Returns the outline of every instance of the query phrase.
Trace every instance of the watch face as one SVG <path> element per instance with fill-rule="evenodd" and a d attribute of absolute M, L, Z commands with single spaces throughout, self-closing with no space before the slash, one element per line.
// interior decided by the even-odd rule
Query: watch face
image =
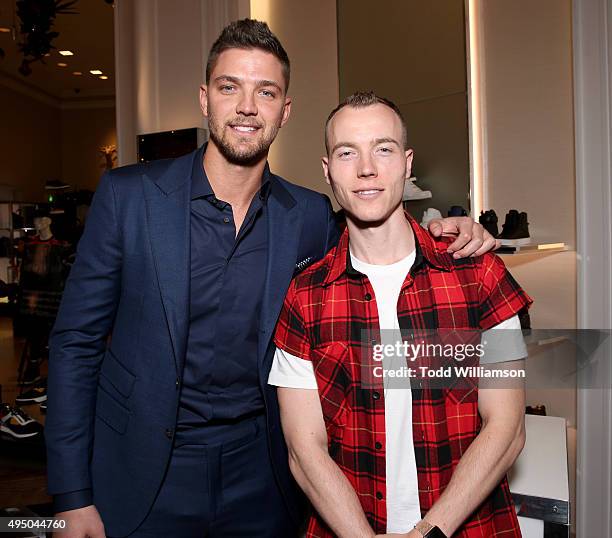
<path fill-rule="evenodd" d="M 447 538 L 445 534 L 436 526 L 433 526 L 425 535 L 426 538 Z"/>

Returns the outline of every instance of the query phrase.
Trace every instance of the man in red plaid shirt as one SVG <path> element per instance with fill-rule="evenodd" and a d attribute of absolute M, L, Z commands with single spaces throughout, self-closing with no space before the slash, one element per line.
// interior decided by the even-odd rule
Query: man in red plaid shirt
<path fill-rule="evenodd" d="M 489 253 L 472 258 L 456 260 L 402 209 L 403 182 L 410 174 L 412 151 L 407 148 L 405 124 L 396 105 L 369 92 L 352 95 L 331 113 L 326 126 L 327 157 L 323 158 L 324 173 L 347 217 L 347 227 L 337 247 L 293 280 L 280 315 L 275 338 L 277 349 L 268 383 L 277 385 L 283 428 L 289 451 L 291 471 L 313 505 L 307 537 L 370 537 L 388 535 L 411 537 L 518 537 L 520 532 L 505 475 L 524 445 L 524 387 L 480 388 L 477 382 L 467 388 L 436 387 L 413 378 L 407 388 L 390 390 L 387 382 L 371 386 L 365 366 L 378 346 L 400 340 L 405 331 L 443 330 L 494 331 L 510 328 L 501 353 L 484 353 L 479 364 L 512 361 L 512 368 L 519 368 L 526 354 L 517 313 L 532 302 L 495 255 Z"/>

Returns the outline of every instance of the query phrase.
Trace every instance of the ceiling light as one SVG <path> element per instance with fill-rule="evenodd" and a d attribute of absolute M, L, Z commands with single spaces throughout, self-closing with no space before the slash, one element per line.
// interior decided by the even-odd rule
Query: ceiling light
<path fill-rule="evenodd" d="M 99 77 L 101 80 L 107 80 L 109 77 L 105 75 L 103 75 Z"/>
<path fill-rule="evenodd" d="M 60 50 L 59 53 L 60 55 L 65 56 L 73 56 L 74 54 L 72 51 L 68 50 Z"/>
<path fill-rule="evenodd" d="M 72 74 L 76 76 L 81 76 L 82 74 L 82 72 L 78 71 L 74 71 Z"/>
<path fill-rule="evenodd" d="M 103 72 L 101 70 L 97 69 L 95 69 L 88 71 L 93 75 L 102 75 Z"/>
<path fill-rule="evenodd" d="M 11 28 L 5 27 L 0 27 L 0 33 L 11 33 Z"/>
<path fill-rule="evenodd" d="M 68 64 L 62 62 L 58 62 L 57 65 L 58 67 L 62 67 L 63 68 L 68 66 Z"/>

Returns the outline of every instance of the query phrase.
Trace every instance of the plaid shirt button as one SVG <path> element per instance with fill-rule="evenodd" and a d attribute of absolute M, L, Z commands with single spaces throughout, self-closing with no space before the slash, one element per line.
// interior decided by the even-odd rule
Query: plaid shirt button
<path fill-rule="evenodd" d="M 378 391 L 374 391 L 372 395 L 372 398 L 375 400 L 379 400 L 380 398 L 380 393 Z"/>
<path fill-rule="evenodd" d="M 378 450 L 382 449 L 382 444 L 380 442 L 376 442 L 375 444 L 375 448 Z"/>
<path fill-rule="evenodd" d="M 371 294 L 370 293 L 366 293 L 364 297 L 364 298 L 366 301 L 370 301 L 372 298 Z"/>
<path fill-rule="evenodd" d="M 377 500 L 382 501 L 384 497 L 382 493 L 381 492 L 377 492 L 376 495 Z"/>

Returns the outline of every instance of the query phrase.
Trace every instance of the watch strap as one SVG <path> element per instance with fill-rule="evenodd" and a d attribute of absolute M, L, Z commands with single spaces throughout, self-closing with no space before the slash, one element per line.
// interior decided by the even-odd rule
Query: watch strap
<path fill-rule="evenodd" d="M 424 519 L 415 524 L 415 529 L 425 538 L 448 538 L 438 527 L 431 524 Z"/>

